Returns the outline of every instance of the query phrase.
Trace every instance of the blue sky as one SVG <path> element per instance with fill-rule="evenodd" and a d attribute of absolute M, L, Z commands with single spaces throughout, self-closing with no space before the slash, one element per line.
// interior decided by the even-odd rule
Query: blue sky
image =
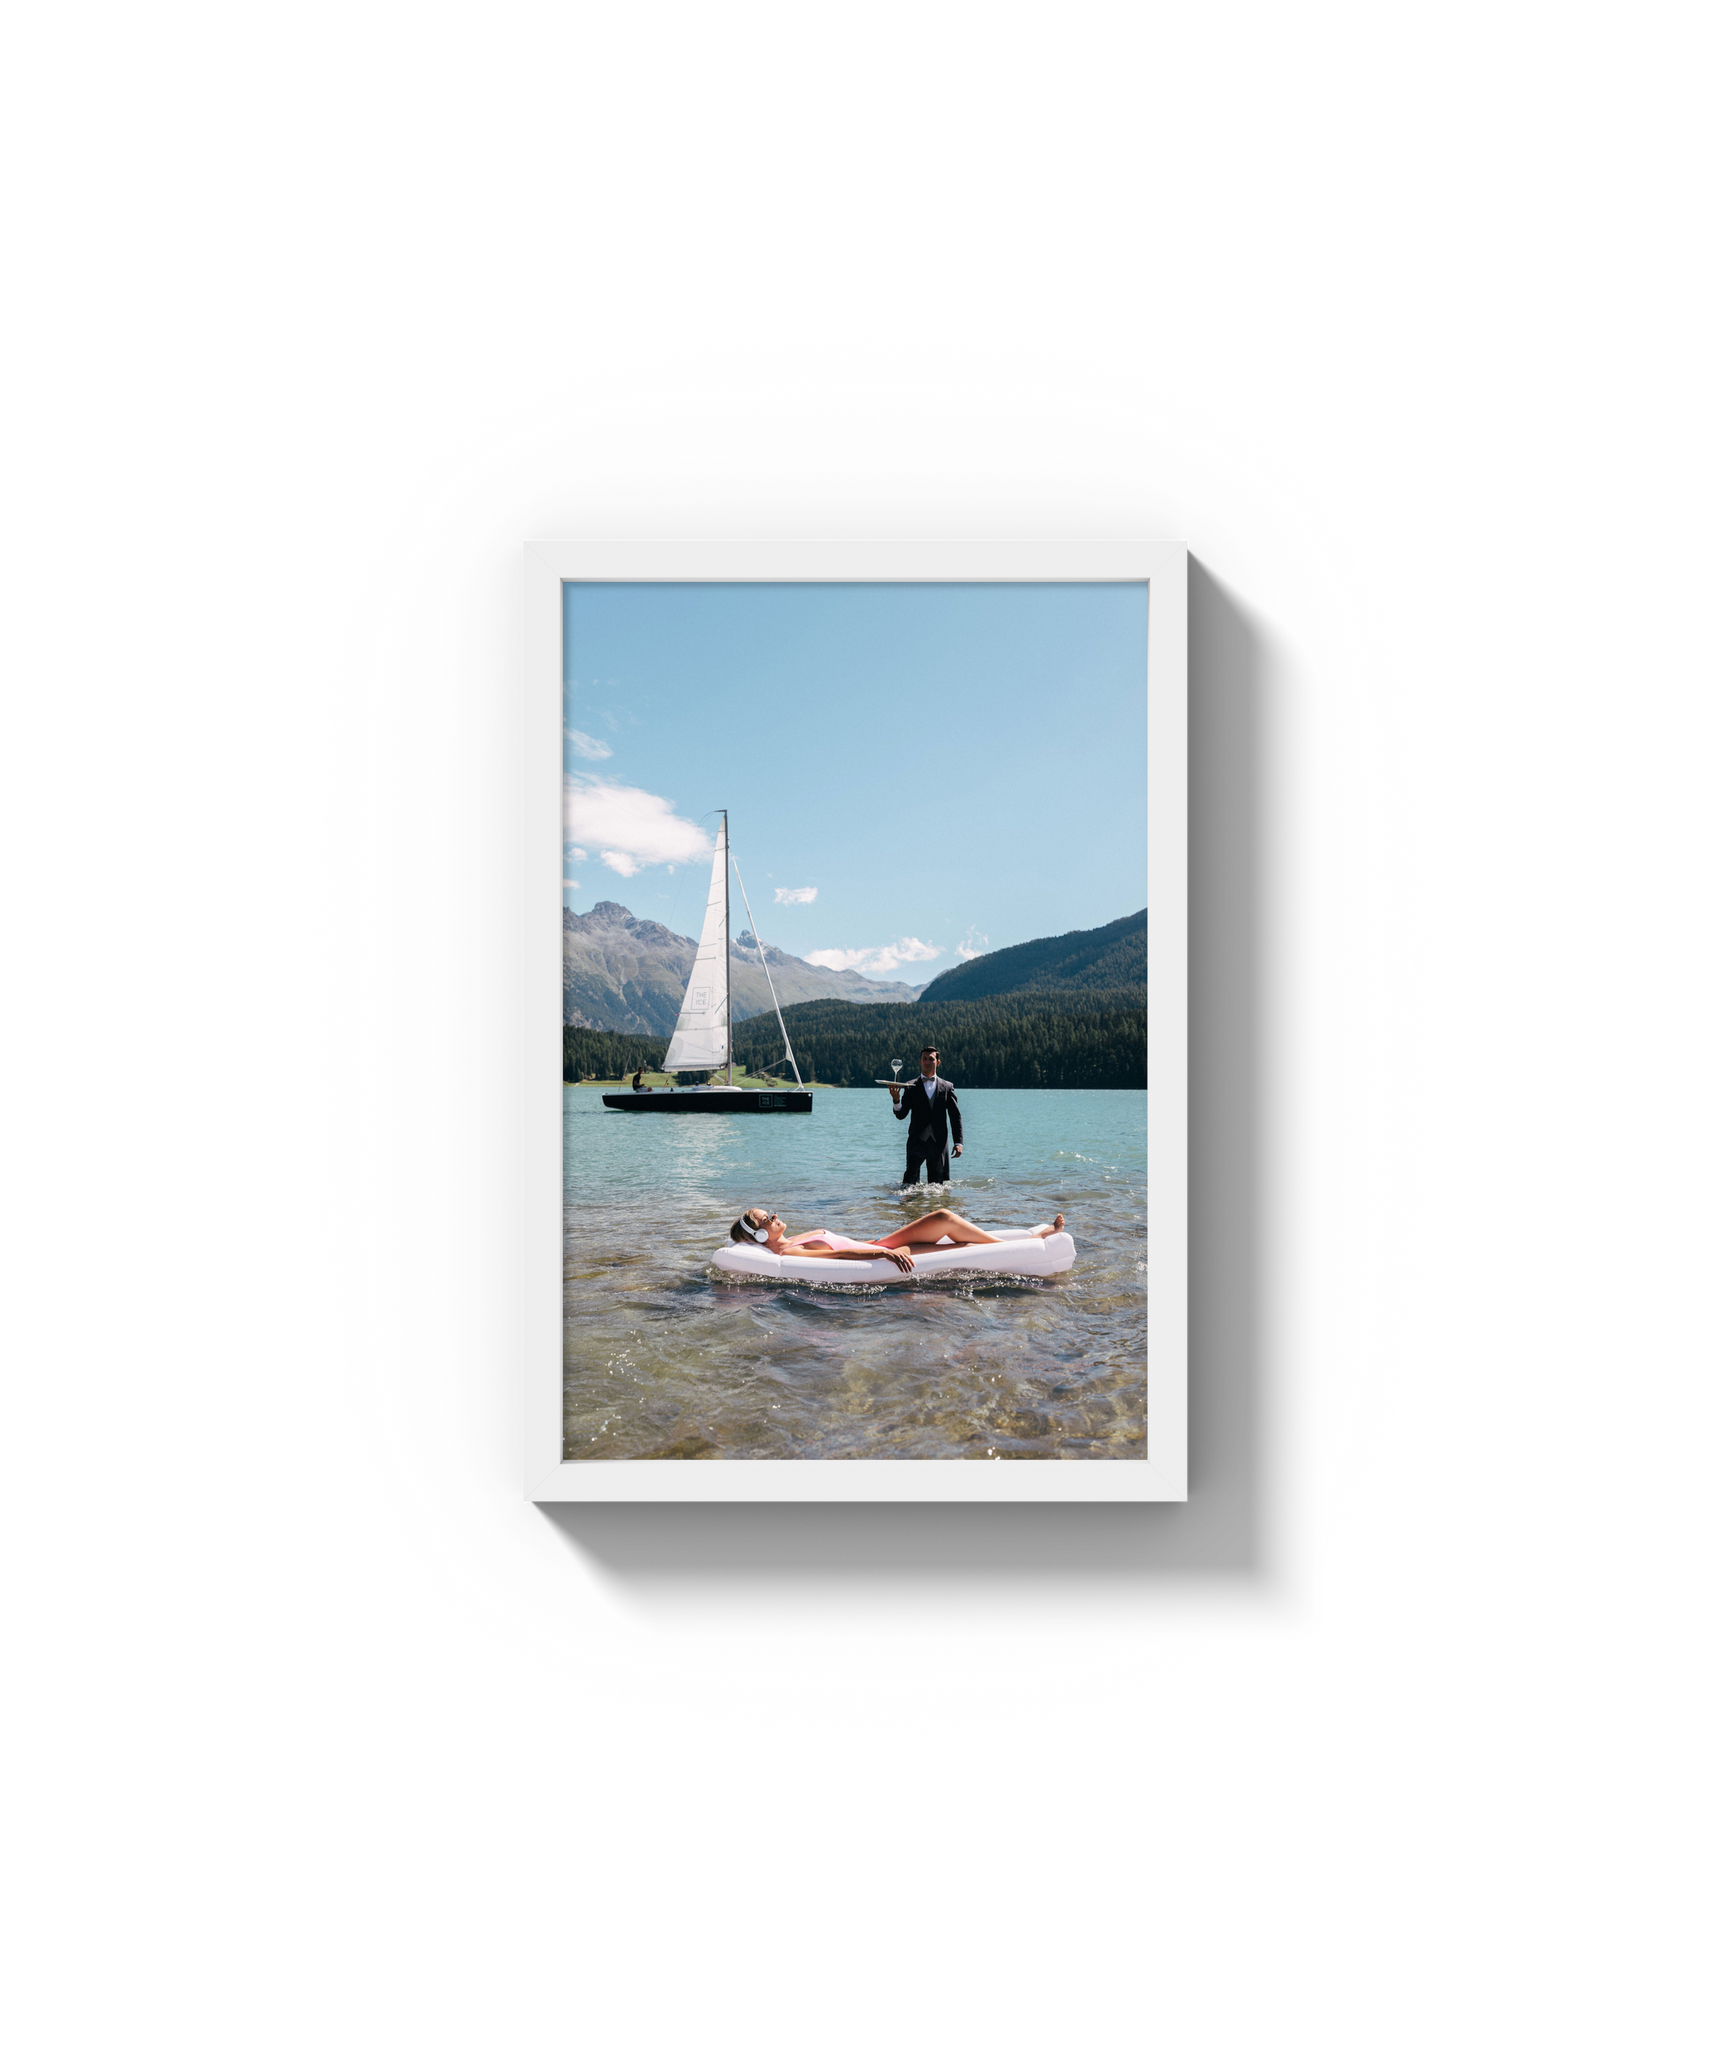
<path fill-rule="evenodd" d="M 564 901 L 581 913 L 606 898 L 694 937 L 700 928 L 717 808 L 729 809 L 733 847 L 764 939 L 804 958 L 917 985 L 978 952 L 1109 921 L 1145 907 L 1146 591 L 1144 584 L 570 585 L 564 586 L 566 844 Z M 734 890 L 735 929 L 745 918 Z"/>

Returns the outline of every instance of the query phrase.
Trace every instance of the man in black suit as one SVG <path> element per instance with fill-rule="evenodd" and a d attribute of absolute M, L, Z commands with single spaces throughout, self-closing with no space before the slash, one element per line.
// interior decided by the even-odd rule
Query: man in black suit
<path fill-rule="evenodd" d="M 929 1183 L 947 1182 L 950 1178 L 949 1131 L 952 1122 L 955 1157 L 963 1151 L 962 1120 L 953 1086 L 938 1076 L 939 1057 L 935 1046 L 926 1046 L 920 1054 L 920 1078 L 903 1088 L 890 1084 L 896 1119 L 912 1118 L 908 1129 L 906 1167 L 901 1185 L 918 1184 L 922 1165 Z"/>

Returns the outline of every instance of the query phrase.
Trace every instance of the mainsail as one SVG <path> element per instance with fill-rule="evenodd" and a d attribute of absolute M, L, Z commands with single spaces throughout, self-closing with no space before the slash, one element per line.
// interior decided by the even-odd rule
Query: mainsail
<path fill-rule="evenodd" d="M 719 825 L 706 910 L 700 941 L 678 1020 L 663 1064 L 667 1071 L 710 1070 L 730 1062 L 729 1007 L 729 927 L 727 873 L 727 818 L 724 812 Z"/>

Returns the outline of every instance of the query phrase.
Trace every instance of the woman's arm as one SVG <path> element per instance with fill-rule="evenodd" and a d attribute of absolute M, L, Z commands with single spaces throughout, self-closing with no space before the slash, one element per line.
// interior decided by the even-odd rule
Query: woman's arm
<path fill-rule="evenodd" d="M 913 1261 L 910 1255 L 884 1245 L 874 1245 L 840 1249 L 792 1245 L 786 1249 L 785 1256 L 867 1261 L 880 1258 L 889 1260 L 903 1271 L 912 1271 Z"/>

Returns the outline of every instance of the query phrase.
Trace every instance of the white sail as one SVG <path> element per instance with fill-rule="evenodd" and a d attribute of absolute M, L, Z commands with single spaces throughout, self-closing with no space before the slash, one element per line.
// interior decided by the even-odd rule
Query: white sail
<path fill-rule="evenodd" d="M 719 824 L 710 887 L 701 937 L 677 1023 L 664 1063 L 666 1071 L 703 1070 L 726 1066 L 730 1060 L 728 986 L 727 823 L 725 813 Z"/>

